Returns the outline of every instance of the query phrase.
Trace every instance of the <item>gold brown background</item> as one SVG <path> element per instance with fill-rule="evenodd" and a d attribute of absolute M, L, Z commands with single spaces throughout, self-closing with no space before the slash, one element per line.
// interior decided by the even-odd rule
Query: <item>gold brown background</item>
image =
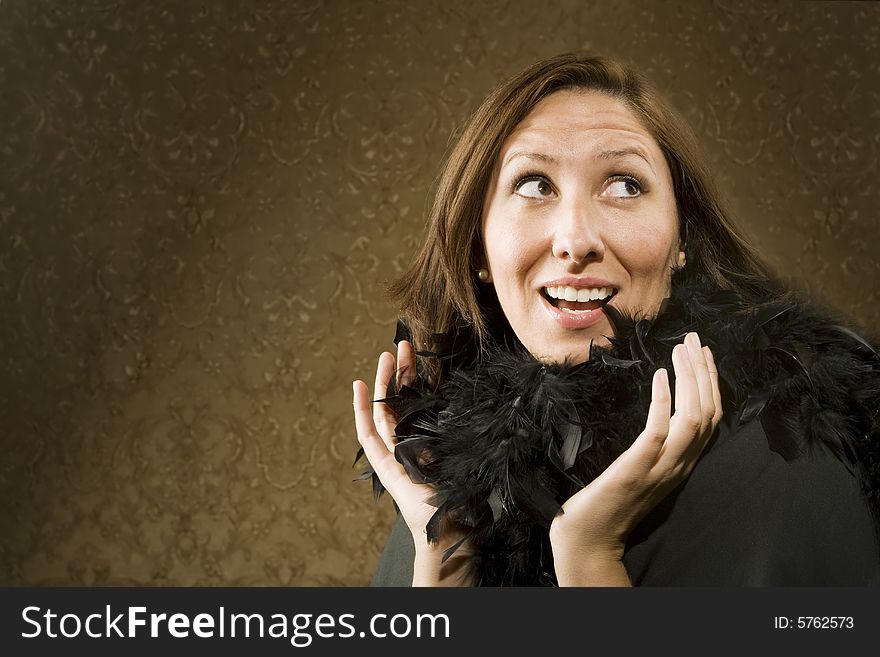
<path fill-rule="evenodd" d="M 0 585 L 362 585 L 368 583 L 393 516 L 389 499 L 375 506 L 366 483 L 352 483 L 355 440 L 351 419 L 350 381 L 371 378 L 377 354 L 390 347 L 396 312 L 382 297 L 383 284 L 403 268 L 419 242 L 430 189 L 455 129 L 495 83 L 538 58 L 577 47 L 622 57 L 650 76 L 690 120 L 742 222 L 776 267 L 864 328 L 877 325 L 880 75 L 880 6 L 872 3 L 637 2 L 317 1 L 225 1 L 0 0 L 0 472 Z"/>

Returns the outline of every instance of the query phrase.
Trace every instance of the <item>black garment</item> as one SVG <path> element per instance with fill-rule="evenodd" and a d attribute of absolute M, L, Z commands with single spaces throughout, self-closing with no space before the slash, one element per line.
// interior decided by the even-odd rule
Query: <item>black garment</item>
<path fill-rule="evenodd" d="M 880 444 L 880 358 L 872 346 L 801 301 L 784 294 L 756 305 L 680 272 L 673 276 L 672 294 L 655 318 L 625 317 L 611 305 L 605 308 L 615 328 L 610 347 L 593 347 L 586 363 L 541 364 L 518 343 L 496 338 L 486 353 L 477 353 L 467 330 L 435 337 L 434 349 L 419 356 L 440 359 L 445 368 L 442 387 L 435 391 L 422 377 L 390 395 L 387 401 L 400 414 L 395 455 L 413 480 L 433 484 L 437 511 L 425 529 L 430 539 L 449 519 L 463 527 L 475 551 L 468 564 L 478 585 L 555 585 L 548 529 L 563 502 L 603 471 L 640 434 L 650 401 L 651 376 L 661 366 L 672 375 L 671 350 L 694 329 L 716 357 L 725 416 L 718 434 L 683 485 L 657 506 L 631 533 L 623 561 L 636 585 L 833 585 L 880 584 Z M 373 583 L 407 585 L 411 582 L 412 546 L 407 527 L 398 521 Z"/>
<path fill-rule="evenodd" d="M 733 433 L 723 429 L 685 483 L 657 507 L 632 531 L 623 561 L 634 585 L 673 586 L 831 586 L 880 585 L 880 547 L 872 516 L 856 478 L 829 452 L 821 449 L 790 462 L 770 450 L 760 422 L 752 421 Z M 395 524 L 372 582 L 373 586 L 411 586 L 414 551 L 410 532 L 400 516 Z"/>

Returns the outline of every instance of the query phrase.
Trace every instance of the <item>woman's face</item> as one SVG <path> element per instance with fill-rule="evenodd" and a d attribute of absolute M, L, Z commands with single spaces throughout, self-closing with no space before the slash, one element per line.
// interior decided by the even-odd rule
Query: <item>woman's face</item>
<path fill-rule="evenodd" d="M 544 98 L 518 126 L 502 146 L 484 206 L 482 227 L 488 268 L 504 314 L 519 339 L 536 358 L 546 362 L 587 361 L 591 340 L 603 345 L 614 332 L 603 307 L 605 303 L 630 312 L 654 315 L 668 292 L 672 266 L 684 264 L 679 242 L 678 218 L 670 173 L 660 147 L 623 103 L 598 91 L 562 90 Z"/>

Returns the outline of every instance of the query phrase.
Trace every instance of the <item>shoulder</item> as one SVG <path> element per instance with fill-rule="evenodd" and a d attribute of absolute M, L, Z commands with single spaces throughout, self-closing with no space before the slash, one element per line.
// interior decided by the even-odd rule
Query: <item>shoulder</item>
<path fill-rule="evenodd" d="M 645 585 L 722 585 L 726 586 L 819 585 L 849 585 L 880 584 L 880 550 L 877 527 L 857 477 L 834 455 L 818 448 L 789 459 L 771 449 L 769 437 L 760 421 L 753 421 L 732 431 L 726 425 L 685 484 L 647 517 L 631 537 L 625 560 L 634 583 Z"/>
<path fill-rule="evenodd" d="M 798 455 L 833 457 L 858 478 L 874 509 L 880 514 L 880 357 L 872 344 L 822 309 L 791 294 L 785 294 L 753 306 L 741 306 L 733 317 L 716 312 L 711 318 L 709 331 L 717 340 L 716 359 L 724 385 L 725 413 L 735 425 L 745 426 L 758 419 L 771 450 L 793 464 Z"/>

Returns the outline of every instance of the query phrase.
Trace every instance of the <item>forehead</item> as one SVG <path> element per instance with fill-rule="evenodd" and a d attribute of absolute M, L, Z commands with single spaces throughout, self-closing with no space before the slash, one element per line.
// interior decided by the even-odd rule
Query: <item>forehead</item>
<path fill-rule="evenodd" d="M 505 141 L 500 152 L 499 162 L 503 165 L 508 156 L 523 147 L 575 154 L 581 151 L 599 148 L 612 150 L 630 148 L 643 151 L 654 160 L 662 157 L 659 147 L 653 137 L 633 113 L 622 101 L 598 91 L 573 89 L 558 91 L 541 100 L 515 128 Z"/>

